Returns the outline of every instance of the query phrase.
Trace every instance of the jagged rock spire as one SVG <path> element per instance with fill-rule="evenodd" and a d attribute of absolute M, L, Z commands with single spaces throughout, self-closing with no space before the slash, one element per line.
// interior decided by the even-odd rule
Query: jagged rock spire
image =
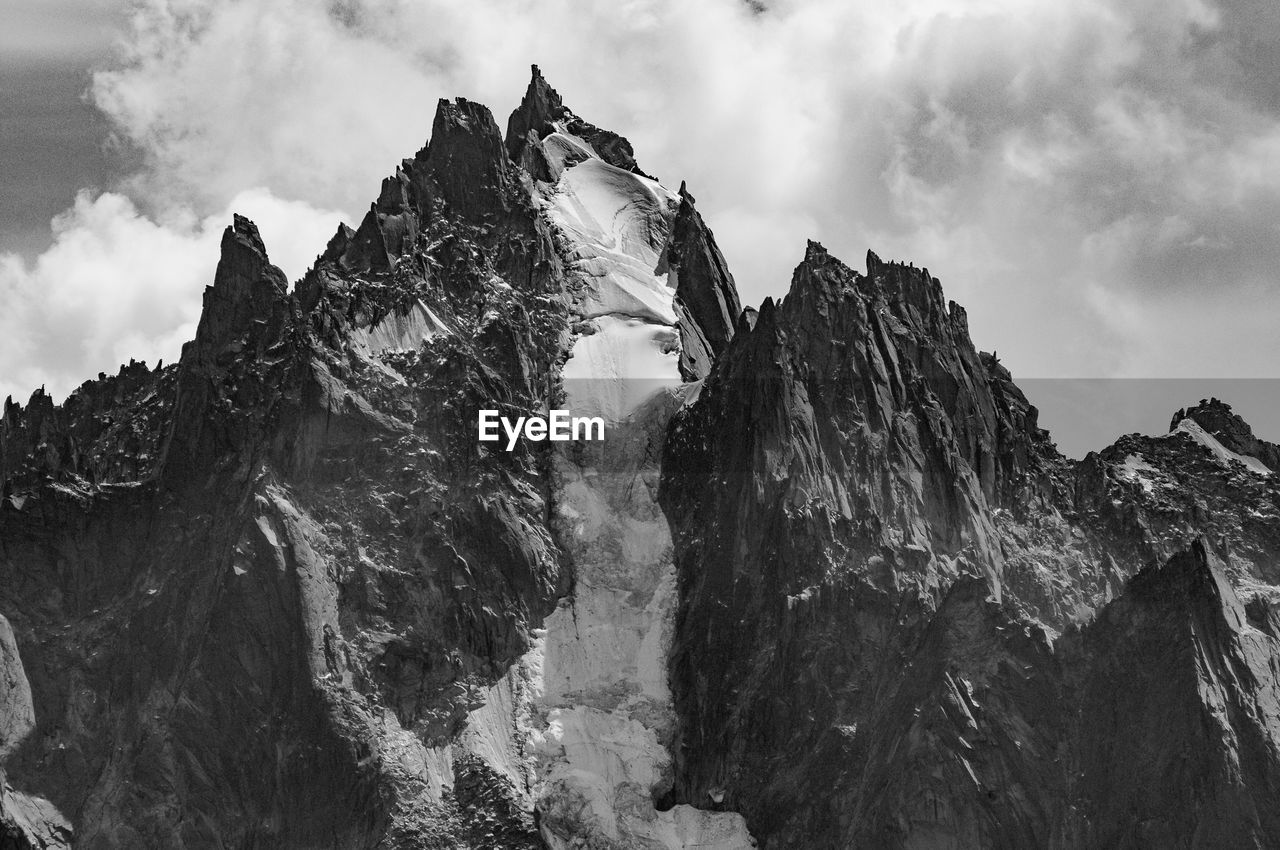
<path fill-rule="evenodd" d="M 686 379 L 701 378 L 709 372 L 713 361 L 724 351 L 735 332 L 735 325 L 742 311 L 734 280 L 709 228 L 695 208 L 695 199 L 682 181 L 679 191 L 680 202 L 665 257 L 669 277 L 675 284 L 677 308 L 681 314 L 682 349 L 681 369 Z"/>
<path fill-rule="evenodd" d="M 281 341 L 293 316 L 286 275 L 270 262 L 256 224 L 237 214 L 224 232 L 214 283 L 205 289 L 203 310 L 194 341 L 183 347 L 171 435 L 162 475 L 168 484 L 181 487 L 190 482 L 195 471 L 212 469 L 213 461 L 254 440 L 262 424 L 270 418 L 283 390 L 280 371 L 288 367 L 281 361 L 268 359 L 266 352 Z"/>
<path fill-rule="evenodd" d="M 538 141 L 550 132 L 552 122 L 562 119 L 567 113 L 560 95 L 546 81 L 537 65 L 532 65 L 530 82 L 520 104 L 508 119 L 505 144 L 510 158 L 516 162 L 521 162 L 522 154 L 529 140 L 529 134 L 533 133 Z"/>
<path fill-rule="evenodd" d="M 286 278 L 282 271 L 270 263 L 266 248 L 256 225 L 246 217 L 236 214 L 231 225 L 224 230 L 221 242 L 221 253 L 213 284 L 206 289 L 204 307 L 196 337 L 196 351 L 212 356 L 225 339 L 247 330 L 254 320 L 268 316 L 278 300 L 286 295 L 288 287 Z"/>
<path fill-rule="evenodd" d="M 479 216 L 492 211 L 493 203 L 504 203 L 511 180 L 511 175 L 501 134 L 490 110 L 484 105 L 459 98 L 453 101 L 443 99 L 439 101 L 433 124 L 431 140 L 426 151 L 426 167 L 423 176 L 431 181 L 441 197 L 455 210 L 466 216 Z"/>
<path fill-rule="evenodd" d="M 506 147 L 511 160 L 521 165 L 538 179 L 548 179 L 550 174 L 537 162 L 536 143 L 554 131 L 553 123 L 561 125 L 563 130 L 587 142 L 604 162 L 648 177 L 637 165 L 631 143 L 621 135 L 598 127 L 580 118 L 564 105 L 562 98 L 546 81 L 538 67 L 534 65 L 525 97 L 509 118 L 506 140 Z"/>

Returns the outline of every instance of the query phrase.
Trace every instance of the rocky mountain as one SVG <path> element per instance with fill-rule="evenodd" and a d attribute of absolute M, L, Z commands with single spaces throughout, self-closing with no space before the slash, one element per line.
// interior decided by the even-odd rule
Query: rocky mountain
<path fill-rule="evenodd" d="M 1007 369 L 971 342 L 965 313 L 926 270 L 868 255 L 861 274 L 810 242 L 785 298 L 743 310 L 730 271 L 687 186 L 674 192 L 640 169 L 628 140 L 577 117 L 537 70 L 504 135 L 488 108 L 463 100 L 439 102 L 429 144 L 394 169 L 358 227 L 341 226 L 304 278 L 290 286 L 252 223 L 238 216 L 226 230 L 195 338 L 168 367 L 135 363 L 85 384 L 59 406 L 41 390 L 25 405 L 5 402 L 0 441 L 0 848 L 1028 848 L 1280 847 L 1274 792 L 1280 781 L 1280 453 L 1216 398 L 1178 412 L 1165 436 L 1129 435 L 1078 462 L 1061 456 Z M 559 408 L 604 422 L 604 440 L 484 442 L 476 432 L 482 409 L 515 418 Z"/>
<path fill-rule="evenodd" d="M 741 812 L 762 847 L 1266 847 L 1280 844 L 1264 802 L 1277 776 L 1273 616 L 1278 490 L 1258 440 L 1216 399 L 1180 413 L 1170 434 L 1154 438 L 1131 435 L 1077 463 L 1060 456 L 1004 367 L 972 347 L 963 309 L 947 303 L 929 272 L 868 256 L 866 274 L 857 274 L 812 243 L 782 302 L 765 301 L 753 325 L 742 326 L 693 403 L 670 426 L 660 501 L 673 520 L 680 593 L 672 668 L 681 735 L 673 798 Z"/>

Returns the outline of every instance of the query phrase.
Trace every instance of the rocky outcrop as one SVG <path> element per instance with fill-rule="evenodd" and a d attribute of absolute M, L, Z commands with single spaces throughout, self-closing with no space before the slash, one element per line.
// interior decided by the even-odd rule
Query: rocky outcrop
<path fill-rule="evenodd" d="M 21 501 L 24 488 L 39 485 L 50 477 L 68 480 L 78 478 L 102 484 L 144 480 L 155 472 L 175 392 L 176 364 L 151 370 L 144 363 L 132 361 L 115 376 L 100 374 L 97 380 L 84 383 L 59 406 L 42 389 L 35 392 L 25 408 L 7 398 L 0 422 L 0 484 L 4 497 Z"/>
<path fill-rule="evenodd" d="M 726 349 L 742 310 L 733 278 L 709 228 L 695 208 L 695 200 L 683 183 L 679 191 L 680 203 L 671 231 L 671 237 L 658 270 L 668 274 L 670 287 L 675 290 L 677 310 L 680 314 L 681 346 L 681 372 L 688 381 L 706 378 L 715 359 Z"/>
<path fill-rule="evenodd" d="M 601 160 L 616 167 L 645 176 L 636 163 L 632 146 L 627 139 L 613 132 L 599 128 L 580 118 L 565 106 L 561 97 L 546 81 L 538 67 L 534 64 L 530 83 L 521 102 L 508 121 L 505 143 L 511 159 L 520 164 L 536 179 L 553 181 L 560 176 L 549 171 L 545 154 L 537 149 L 537 143 L 559 129 L 583 140 Z"/>
<path fill-rule="evenodd" d="M 357 230 L 352 230 L 344 224 L 327 247 L 323 258 L 331 261 L 340 260 L 344 269 L 368 269 L 378 272 L 389 272 L 397 259 L 411 250 L 416 239 L 419 220 L 408 172 L 399 167 L 394 175 L 384 179 L 379 198 L 371 207 Z"/>
<path fill-rule="evenodd" d="M 1199 425 L 1229 450 L 1242 455 L 1256 458 L 1273 471 L 1280 470 L 1280 446 L 1263 440 L 1254 435 L 1251 427 L 1239 415 L 1234 413 L 1230 405 L 1216 398 L 1210 398 L 1190 408 L 1178 410 L 1171 421 L 1170 431 L 1175 431 L 1183 420 L 1189 419 Z"/>
<path fill-rule="evenodd" d="M 1199 541 L 1161 565 L 1137 574 L 1124 596 L 1106 608 L 1095 623 L 1061 650 L 1072 666 L 1084 668 L 1072 677 L 1079 708 L 1072 729 L 1075 744 L 1070 765 L 1077 804 L 1071 837 L 1081 846 L 1140 847 L 1268 847 L 1280 842 L 1280 819 L 1271 803 L 1280 772 L 1280 742 L 1274 722 L 1280 702 L 1275 673 L 1280 657 L 1280 641 L 1249 626 L 1245 610 L 1217 560 Z"/>
<path fill-rule="evenodd" d="M 16 644 L 11 626 L 4 618 L 0 616 L 0 760 L 15 750 L 36 726 L 30 686 Z"/>
<path fill-rule="evenodd" d="M 532 69 L 531 80 L 521 103 L 508 119 L 505 143 L 511 160 L 524 166 L 527 172 L 539 179 L 547 181 L 551 179 L 539 142 L 554 131 L 556 122 L 561 121 L 569 114 L 560 95 L 548 84 L 536 65 Z"/>
<path fill-rule="evenodd" d="M 472 218 L 502 212 L 509 201 L 512 177 L 501 134 L 488 107 L 459 98 L 455 101 L 440 100 L 432 127 L 431 142 L 415 165 L 414 174 L 418 182 L 418 194 L 425 208 L 442 202 L 462 216 Z"/>
<path fill-rule="evenodd" d="M 287 406 L 298 401 L 280 391 L 296 381 L 299 352 L 289 337 L 297 324 L 296 303 L 290 296 L 284 274 L 270 263 L 257 228 L 245 218 L 236 215 L 233 225 L 224 231 L 214 283 L 204 292 L 204 306 L 194 341 L 185 346 L 179 368 L 177 395 L 161 476 L 166 485 L 177 488 L 188 486 L 232 459 L 242 464 L 236 475 L 246 479 L 258 461 L 254 451 L 284 415 Z"/>
<path fill-rule="evenodd" d="M 963 310 L 947 301 L 928 272 L 868 255 L 866 275 L 857 274 L 812 243 L 784 301 L 765 301 L 754 324 L 742 323 L 693 402 L 673 421 L 665 452 L 661 501 L 672 521 L 681 594 L 672 671 L 681 738 L 673 800 L 709 802 L 741 812 L 764 847 L 1266 846 L 1280 839 L 1253 802 L 1275 781 L 1267 721 L 1270 683 L 1268 646 L 1249 643 L 1244 610 L 1270 624 L 1269 553 L 1279 552 L 1266 517 L 1275 516 L 1271 477 L 1188 425 L 1162 438 L 1131 436 L 1075 465 L 1058 454 L 1004 366 L 972 347 Z M 1209 705 L 1244 705 L 1219 736 L 1196 746 L 1204 760 L 1177 782 L 1201 788 L 1210 775 L 1229 817 L 1169 786 L 1179 817 L 1167 815 L 1158 788 L 1176 781 L 1162 773 L 1190 742 L 1162 733 L 1168 722 L 1145 699 L 1194 725 Z M 1233 778 L 1217 759 L 1257 764 L 1249 779 Z M 1148 606 L 1160 611 L 1161 628 L 1128 622 Z M 1206 630 L 1165 664 L 1177 634 Z M 1251 610 L 1235 600 L 1228 575 L 1254 600 Z M 1171 597 L 1150 592 L 1167 581 L 1181 588 Z M 1133 704 L 1098 703 L 1127 690 Z M 1209 547 L 1228 560 L 1215 566 Z"/>

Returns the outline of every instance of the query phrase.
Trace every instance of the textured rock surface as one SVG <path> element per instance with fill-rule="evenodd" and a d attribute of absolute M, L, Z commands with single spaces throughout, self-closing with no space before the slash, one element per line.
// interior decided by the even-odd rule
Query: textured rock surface
<path fill-rule="evenodd" d="M 1124 595 L 1107 607 L 1094 624 L 1063 647 L 1079 708 L 1071 731 L 1075 740 L 1071 762 L 1078 821 L 1067 824 L 1088 846 L 1145 847 L 1274 847 L 1280 834 L 1280 819 L 1272 802 L 1280 763 L 1276 718 L 1280 716 L 1280 695 L 1275 676 L 1280 646 L 1275 637 L 1250 626 L 1244 608 L 1216 559 L 1198 542 L 1160 567 L 1144 570 L 1133 579 Z"/>
<path fill-rule="evenodd" d="M 0 630 L 0 846 L 147 847 L 538 847 L 588 829 L 574 811 L 576 794 L 605 793 L 594 846 L 632 846 L 639 834 L 653 847 L 748 846 L 739 815 L 654 808 L 671 783 L 672 711 L 664 666 L 675 602 L 669 533 L 652 495 L 665 424 L 679 402 L 680 335 L 724 334 L 674 310 L 675 287 L 658 268 L 680 211 L 679 198 L 639 172 L 626 140 L 576 118 L 537 73 L 511 125 L 529 124 L 525 146 L 557 170 L 546 182 L 519 164 L 486 107 L 463 100 L 439 103 L 429 145 L 396 168 L 358 228 L 341 226 L 307 276 L 291 289 L 251 222 L 238 216 L 228 228 L 198 328 L 179 363 L 154 371 L 139 363 L 85 385 L 60 407 L 39 391 L 25 407 L 7 402 L 0 430 L 0 611 L 14 627 Z M 629 408 L 612 424 L 628 434 L 606 458 L 526 442 L 509 452 L 475 440 L 477 409 L 527 415 L 615 378 L 621 354 L 606 345 L 610 322 L 640 330 L 617 338 L 651 348 L 664 371 L 636 390 L 654 401 L 633 425 Z M 606 672 L 606 682 L 574 682 L 610 662 L 576 627 L 610 629 L 617 600 L 634 606 L 616 644 L 631 665 Z M 590 751 L 627 774 L 617 781 L 576 783 L 564 764 L 594 764 Z M 614 190 L 623 209 L 635 191 L 652 200 L 651 212 L 615 233 Z M 560 374 L 583 338 L 603 360 L 580 358 L 569 382 Z M 615 273 L 614 236 L 637 248 L 621 276 Z M 596 532 L 581 537 L 573 510 L 595 510 Z M 655 306 L 640 320 L 617 305 L 629 297 Z M 648 769 L 626 760 L 637 740 Z M 611 743 L 601 736 L 611 723 L 624 732 Z M 707 231 L 698 250 L 719 256 Z M 621 544 L 631 560 L 612 563 Z"/>
<path fill-rule="evenodd" d="M 1280 846 L 1280 475 L 1280 453 L 1216 398 L 1178 412 L 1165 436 L 1128 435 L 1077 463 L 1060 455 L 1006 368 L 971 343 L 966 316 L 925 270 L 868 255 L 861 274 L 810 242 L 785 299 L 742 310 L 727 264 L 685 186 L 674 193 L 640 170 L 629 142 L 576 116 L 537 70 L 504 135 L 485 106 L 441 100 L 428 145 L 394 169 L 358 226 L 340 225 L 310 272 L 291 288 L 249 220 L 232 220 L 195 337 L 175 365 L 132 364 L 85 384 L 60 406 L 40 390 L 25 406 L 6 401 L 0 423 L 0 847 L 555 848 L 1207 848 Z M 604 443 L 518 443 L 513 451 L 475 439 L 479 408 L 518 417 L 552 406 L 607 418 Z"/>
<path fill-rule="evenodd" d="M 1233 412 L 1229 404 L 1212 397 L 1188 409 L 1179 410 L 1174 416 L 1170 426 L 1170 431 L 1176 430 L 1182 421 L 1188 419 L 1196 423 L 1231 451 L 1256 459 L 1273 471 L 1280 469 L 1280 446 L 1263 440 L 1254 435 L 1251 427 L 1239 416 Z"/>
<path fill-rule="evenodd" d="M 547 82 L 536 65 L 532 69 L 532 78 L 522 102 L 508 121 L 506 144 L 512 160 L 527 167 L 528 173 L 539 179 L 558 179 L 558 171 L 553 174 L 543 170 L 546 162 L 545 151 L 539 151 L 537 143 L 552 133 L 562 130 L 585 143 L 593 153 L 609 164 L 627 171 L 643 174 L 638 168 L 630 142 L 620 135 L 597 127 L 581 119 L 565 106 L 561 97 Z"/>
<path fill-rule="evenodd" d="M 1275 483 L 1256 458 L 1269 449 L 1212 403 L 1179 413 L 1168 436 L 1130 436 L 1076 464 L 1059 455 L 1003 366 L 971 346 L 964 314 L 925 271 L 868 257 L 866 275 L 854 273 L 812 243 L 783 302 L 765 302 L 754 325 L 743 324 L 692 404 L 675 419 L 665 451 L 662 502 L 672 520 L 681 592 L 672 672 L 681 736 L 673 798 L 741 811 L 763 847 L 1177 847 L 1272 846 L 1280 834 L 1259 803 L 1276 783 L 1273 639 L 1267 632 L 1275 593 Z"/>
<path fill-rule="evenodd" d="M 711 232 L 694 206 L 695 200 L 682 183 L 680 190 L 680 202 L 664 257 L 671 288 L 676 292 L 676 306 L 682 318 L 681 372 L 688 381 L 706 378 L 716 357 L 724 351 L 733 335 L 737 320 L 742 310 L 732 276 Z"/>

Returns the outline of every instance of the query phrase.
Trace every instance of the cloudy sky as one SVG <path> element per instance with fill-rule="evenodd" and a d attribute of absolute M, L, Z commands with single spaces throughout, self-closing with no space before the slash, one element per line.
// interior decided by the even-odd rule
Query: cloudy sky
<path fill-rule="evenodd" d="M 0 331 L 0 393 L 23 398 L 42 383 L 60 397 L 84 379 L 134 357 L 171 360 L 193 332 L 203 286 L 211 280 L 219 232 L 235 210 L 258 220 L 273 258 L 296 278 L 342 219 L 356 224 L 385 174 L 426 140 L 437 98 L 460 95 L 489 104 L 504 123 L 536 62 L 579 115 L 630 137 L 643 167 L 672 186 L 687 179 L 734 270 L 747 303 L 784 292 L 808 237 L 860 268 L 865 250 L 927 266 L 969 311 L 974 338 L 1021 377 L 1276 378 L 1280 370 L 1280 6 L 1268 0 L 906 0 L 893 4 L 844 0 L 610 0 L 330 0 L 15 0 L 0 0 Z"/>

